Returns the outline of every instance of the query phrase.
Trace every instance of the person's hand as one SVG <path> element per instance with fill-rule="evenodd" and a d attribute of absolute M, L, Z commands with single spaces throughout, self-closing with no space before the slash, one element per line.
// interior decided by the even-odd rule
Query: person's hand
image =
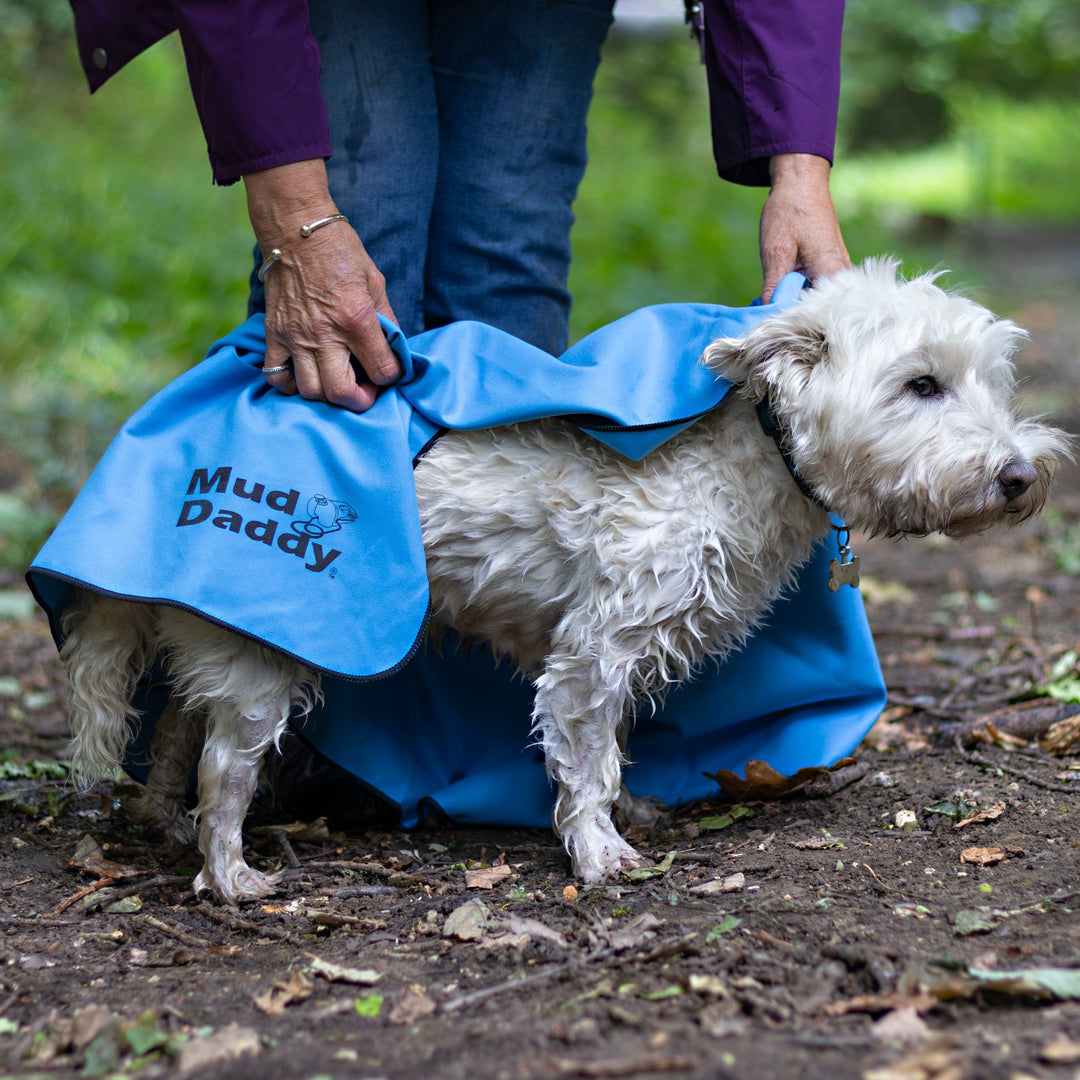
<path fill-rule="evenodd" d="M 768 303 L 779 281 L 789 272 L 798 271 L 811 280 L 834 273 L 851 265 L 829 191 L 829 162 L 824 158 L 807 154 L 783 154 L 770 159 L 771 190 L 762 210 L 760 229 L 760 250 L 763 273 L 762 302 Z"/>
<path fill-rule="evenodd" d="M 374 403 L 380 385 L 392 383 L 402 372 L 378 321 L 379 312 L 396 322 L 387 297 L 384 280 L 349 223 L 336 221 L 302 238 L 300 227 L 338 212 L 327 189 L 325 166 L 320 158 L 253 173 L 244 177 L 251 221 L 264 258 L 277 248 L 282 256 L 266 269 L 263 281 L 266 292 L 266 368 L 280 367 L 291 361 L 293 370 L 265 376 L 280 391 L 314 400 L 323 400 L 361 413 Z"/>

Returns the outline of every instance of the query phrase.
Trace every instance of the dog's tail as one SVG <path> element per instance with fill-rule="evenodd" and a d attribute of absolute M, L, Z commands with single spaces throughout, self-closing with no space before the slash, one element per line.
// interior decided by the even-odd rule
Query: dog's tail
<path fill-rule="evenodd" d="M 73 739 L 72 777 L 79 790 L 85 790 L 120 766 L 139 714 L 131 703 L 135 688 L 154 658 L 154 610 L 150 605 L 129 602 L 86 592 L 64 616 L 63 625 L 65 637 L 60 653 L 69 680 L 68 703 Z"/>

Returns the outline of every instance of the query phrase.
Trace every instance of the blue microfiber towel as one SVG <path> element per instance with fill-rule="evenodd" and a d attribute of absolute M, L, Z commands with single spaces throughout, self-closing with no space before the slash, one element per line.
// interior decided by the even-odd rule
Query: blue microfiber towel
<path fill-rule="evenodd" d="M 429 600 L 412 468 L 441 430 L 489 427 L 561 415 L 626 456 L 638 459 L 723 402 L 732 388 L 698 362 L 706 345 L 720 336 L 742 336 L 764 317 L 795 300 L 805 281 L 789 274 L 769 305 L 668 304 L 641 309 L 593 333 L 556 358 L 484 323 L 459 322 L 408 339 L 387 322 L 385 329 L 406 374 L 362 414 L 278 394 L 261 377 L 265 335 L 258 315 L 214 345 L 205 360 L 155 396 L 126 423 L 27 574 L 59 643 L 62 617 L 78 586 L 136 600 L 177 605 L 293 656 L 324 673 L 325 704 L 300 724 L 300 731 L 318 750 L 400 807 L 403 824 L 412 825 L 432 808 L 459 822 L 547 825 L 552 800 L 540 755 L 529 743 L 531 689 L 483 649 L 445 649 L 438 655 L 423 647 Z M 831 762 L 856 746 L 883 706 L 885 689 L 860 598 L 854 589 L 831 594 L 825 586 L 829 553 L 822 547 L 804 569 L 796 594 L 776 607 L 767 627 L 733 658 L 674 691 L 654 715 L 644 708 L 630 737 L 628 788 L 671 804 L 708 795 L 716 788 L 702 773 L 723 768 L 741 772 L 749 758 L 763 759 L 780 772 Z M 150 677 L 140 699 L 144 717 L 130 764 L 137 773 L 161 702 Z"/>

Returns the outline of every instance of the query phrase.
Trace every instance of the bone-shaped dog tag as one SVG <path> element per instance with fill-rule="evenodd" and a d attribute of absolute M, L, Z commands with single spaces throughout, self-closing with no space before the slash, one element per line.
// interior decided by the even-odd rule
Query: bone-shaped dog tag
<path fill-rule="evenodd" d="M 838 591 L 841 586 L 845 584 L 858 588 L 860 581 L 858 556 L 854 556 L 843 562 L 835 558 L 830 561 L 830 569 L 828 585 L 829 589 L 834 592 Z"/>

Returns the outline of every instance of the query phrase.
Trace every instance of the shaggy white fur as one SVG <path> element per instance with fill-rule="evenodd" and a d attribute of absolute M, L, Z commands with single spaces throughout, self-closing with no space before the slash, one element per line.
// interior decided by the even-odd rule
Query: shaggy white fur
<path fill-rule="evenodd" d="M 1059 430 L 1014 415 L 1011 355 L 1023 331 L 967 300 L 942 291 L 929 276 L 903 282 L 893 261 L 876 260 L 821 282 L 790 308 L 764 321 L 745 338 L 716 341 L 704 362 L 740 386 L 739 395 L 639 462 L 629 461 L 558 420 L 443 436 L 417 468 L 416 482 L 434 610 L 433 631 L 449 627 L 509 658 L 535 683 L 534 731 L 558 788 L 553 820 L 580 878 L 594 883 L 646 862 L 617 832 L 610 815 L 621 785 L 620 736 L 638 704 L 688 676 L 708 657 L 722 658 L 751 636 L 829 526 L 826 505 L 856 528 L 889 535 L 938 531 L 961 536 L 1000 523 L 1017 523 L 1040 511 L 1068 440 Z M 240 830 L 263 753 L 279 739 L 290 714 L 312 707 L 319 679 L 295 663 L 174 609 L 148 608 L 87 594 L 71 614 L 63 653 L 71 678 L 76 761 L 89 778 L 120 761 L 131 720 L 130 690 L 156 651 L 168 656 L 181 708 L 167 714 L 140 814 L 176 835 L 179 794 L 200 744 L 200 842 L 206 862 L 195 884 L 225 903 L 263 895 L 275 886 L 243 861 Z M 817 499 L 805 496 L 756 416 L 755 404 L 770 401 L 794 468 Z"/>

